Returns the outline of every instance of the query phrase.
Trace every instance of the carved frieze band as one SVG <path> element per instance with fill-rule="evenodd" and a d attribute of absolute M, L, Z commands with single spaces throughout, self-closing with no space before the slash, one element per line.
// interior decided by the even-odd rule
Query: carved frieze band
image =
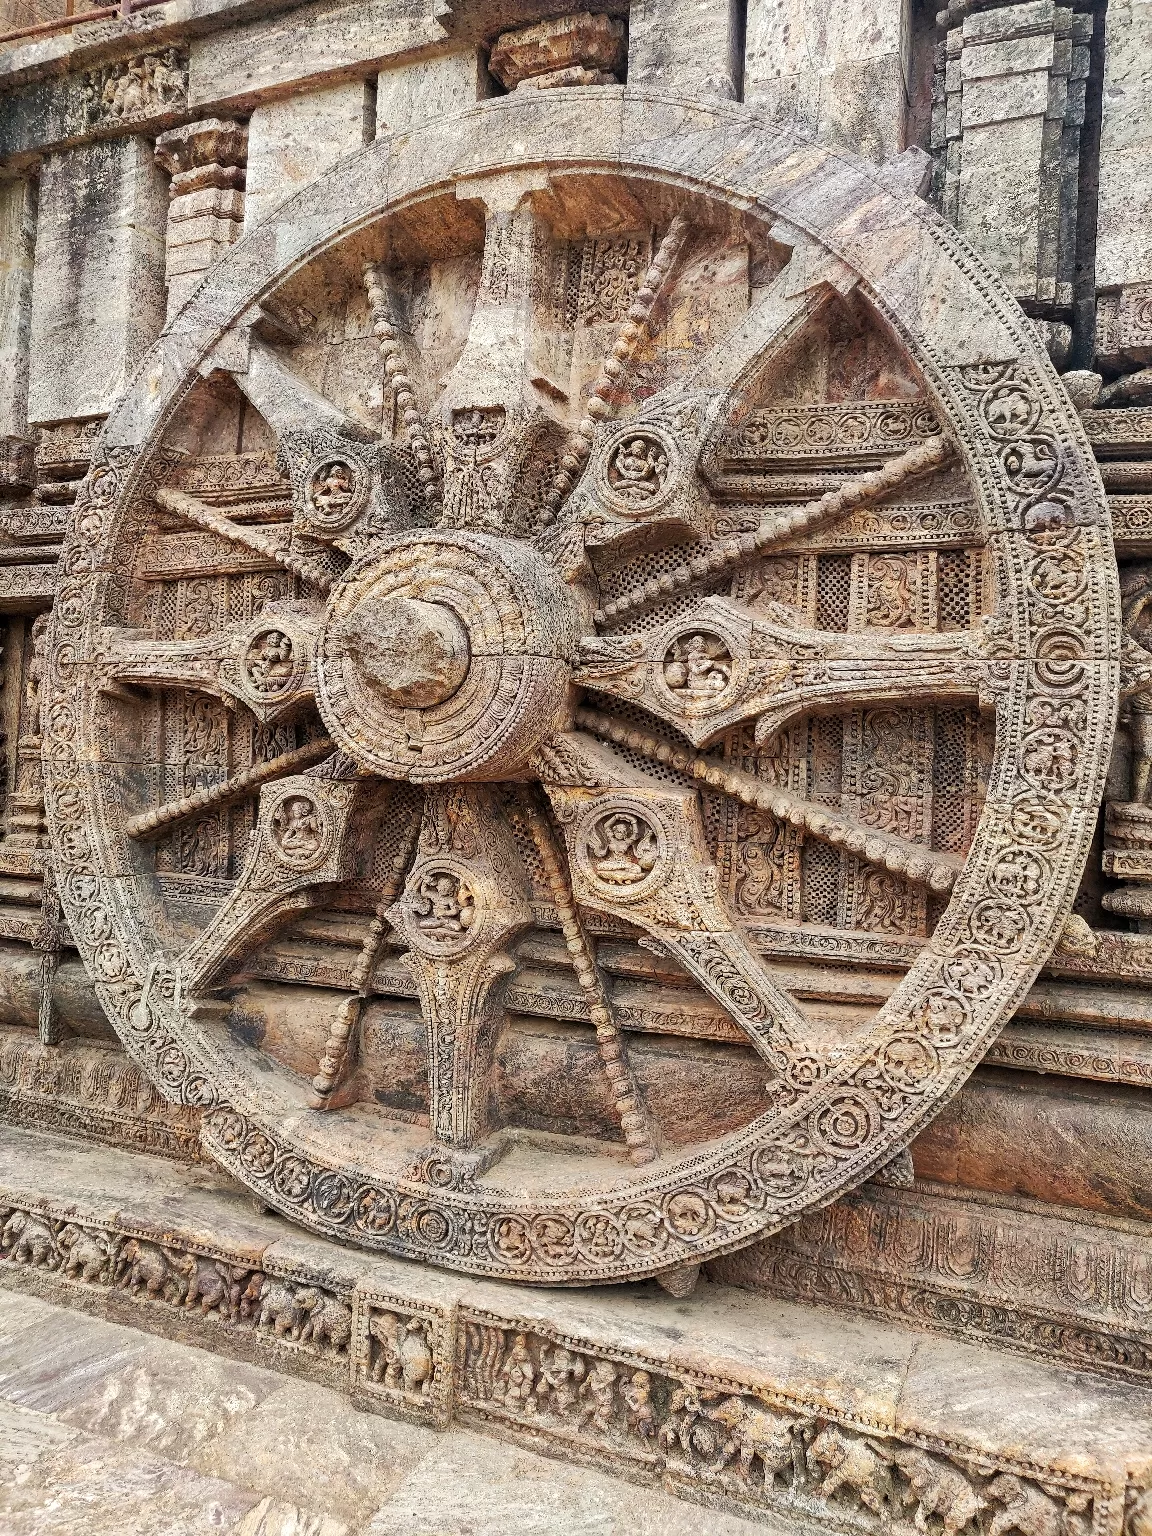
<path fill-rule="evenodd" d="M 1146 1382 L 1152 1379 L 1152 1245 L 1142 1224 L 1122 1220 L 1092 1221 L 1083 1213 L 1041 1206 L 1030 1200 L 972 1194 L 923 1183 L 907 1190 L 871 1183 L 824 1211 L 811 1214 L 767 1241 L 714 1263 L 714 1277 L 789 1298 L 900 1318 L 949 1333 Z"/>
<path fill-rule="evenodd" d="M 119 1050 L 72 1039 L 53 1047 L 44 1047 L 30 1030 L 18 1029 L 0 1030 L 0 1115 L 7 1123 L 32 1129 L 82 1135 L 85 1139 L 188 1162 L 198 1158 L 200 1112 L 195 1106 L 170 1104 Z"/>
<path fill-rule="evenodd" d="M 1104 1470 L 1030 1460 L 1026 1451 L 963 1443 L 892 1419 L 888 1413 L 849 1412 L 757 1379 L 719 1358 L 706 1371 L 564 1330 L 546 1317 L 523 1317 L 474 1306 L 413 1272 L 414 1294 L 363 1276 L 345 1285 L 248 1245 L 229 1246 L 134 1225 L 129 1219 L 101 1220 L 0 1191 L 0 1284 L 29 1290 L 282 1370 L 347 1388 L 358 1406 L 438 1427 L 459 1421 L 552 1455 L 592 1463 L 677 1494 L 757 1516 L 774 1514 L 837 1531 L 902 1533 L 928 1530 L 927 1516 L 944 1516 L 948 1531 L 1019 1532 L 1021 1536 L 1120 1536 L 1126 1490 Z"/>

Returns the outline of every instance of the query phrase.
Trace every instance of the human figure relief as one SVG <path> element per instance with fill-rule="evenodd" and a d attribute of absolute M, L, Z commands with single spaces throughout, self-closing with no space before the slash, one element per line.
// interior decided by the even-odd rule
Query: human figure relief
<path fill-rule="evenodd" d="M 585 1374 L 584 1360 L 561 1345 L 555 1345 L 542 1359 L 539 1379 L 536 1384 L 535 1391 L 543 1406 L 562 1417 L 569 1412 L 577 1400 L 579 1385 Z"/>
<path fill-rule="evenodd" d="M 639 816 L 626 812 L 615 812 L 601 819 L 592 829 L 587 840 L 594 871 L 601 880 L 614 885 L 634 885 L 644 879 L 655 866 L 658 852 L 655 830 Z"/>
<path fill-rule="evenodd" d="M 314 506 L 323 518 L 337 520 L 352 499 L 354 492 L 354 477 L 351 468 L 344 462 L 338 460 L 323 465 L 312 479 L 311 498 Z"/>
<path fill-rule="evenodd" d="M 669 652 L 664 665 L 664 678 L 668 687 L 693 699 L 705 699 L 715 697 L 727 688 L 732 676 L 732 658 L 725 644 L 719 637 L 702 632 L 697 632 L 675 641 Z"/>
<path fill-rule="evenodd" d="M 619 446 L 613 456 L 609 468 L 608 477 L 614 493 L 623 500 L 637 507 L 642 507 L 660 494 L 668 477 L 669 465 L 667 456 L 658 442 L 642 437 L 636 437 Z"/>
<path fill-rule="evenodd" d="M 294 651 L 291 638 L 279 630 L 270 630 L 259 636 L 250 647 L 246 659 L 246 667 L 248 678 L 257 691 L 264 693 L 274 693 L 292 676 Z"/>
<path fill-rule="evenodd" d="M 536 1407 L 534 1396 L 535 1370 L 525 1334 L 521 1333 L 515 1336 L 512 1346 L 502 1366 L 496 1392 L 497 1399 L 513 1412 L 534 1412 Z"/>
<path fill-rule="evenodd" d="M 306 796 L 292 796 L 285 800 L 275 813 L 272 825 L 272 837 L 277 848 L 291 862 L 308 861 L 318 853 L 323 843 L 323 828 L 319 812 L 314 802 Z"/>
<path fill-rule="evenodd" d="M 454 937 L 468 932 L 474 924 L 476 915 L 474 896 L 468 887 L 454 875 L 447 871 L 427 871 L 422 877 L 412 898 L 411 908 L 417 920 L 417 926 L 426 933 Z"/>

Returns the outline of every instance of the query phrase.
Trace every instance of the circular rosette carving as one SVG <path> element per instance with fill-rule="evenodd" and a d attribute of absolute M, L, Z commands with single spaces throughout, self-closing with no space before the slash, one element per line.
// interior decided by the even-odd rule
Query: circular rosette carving
<path fill-rule="evenodd" d="M 875 1104 L 869 1095 L 852 1089 L 833 1093 L 813 1117 L 812 1128 L 816 1140 L 835 1157 L 849 1155 L 866 1145 L 875 1137 L 878 1127 L 878 1112 Z"/>
<path fill-rule="evenodd" d="M 45 799 L 65 917 L 108 1016 L 159 1095 L 201 1109 L 205 1153 L 293 1222 L 336 1240 L 488 1276 L 546 1285 L 621 1283 L 731 1251 L 833 1201 L 912 1141 L 978 1062 L 1063 931 L 1098 817 L 1118 692 L 1119 603 L 1106 507 L 1087 444 L 1027 321 L 951 230 L 862 162 L 810 153 L 728 107 L 658 105 L 671 140 L 690 134 L 710 177 L 677 189 L 658 142 L 608 140 L 581 103 L 524 92 L 470 112 L 459 134 L 418 130 L 400 200 L 387 139 L 334 166 L 211 272 L 180 340 L 186 375 L 157 350 L 110 419 L 61 556 L 59 596 L 41 644 Z M 232 340 L 284 285 L 291 306 L 312 286 L 319 335 L 362 334 L 366 300 L 376 360 L 341 359 L 341 401 L 386 383 L 383 438 L 345 415 L 311 341 Z M 797 346 L 821 348 L 831 303 L 898 383 L 891 399 L 796 403 L 785 374 Z M 291 527 L 248 453 L 225 465 L 185 445 L 225 439 L 211 422 L 224 358 L 246 356 L 231 380 L 261 420 L 292 483 Z M 589 206 L 608 197 L 653 236 L 586 236 Z M 881 1007 L 852 985 L 855 964 L 901 978 Z M 910 254 L 954 296 L 942 307 L 906 283 Z M 545 166 L 549 191 L 508 209 L 509 190 Z M 767 274 L 751 293 L 722 277 L 735 259 Z M 456 181 L 464 139 L 486 173 Z M 786 218 L 791 255 L 770 235 Z"/>

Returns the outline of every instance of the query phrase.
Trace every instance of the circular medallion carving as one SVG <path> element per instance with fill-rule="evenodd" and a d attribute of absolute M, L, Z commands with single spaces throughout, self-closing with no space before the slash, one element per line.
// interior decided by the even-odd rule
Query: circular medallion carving
<path fill-rule="evenodd" d="M 692 630 L 673 639 L 665 654 L 662 671 L 664 685 L 689 710 L 707 710 L 719 706 L 732 688 L 735 668 L 728 641 L 714 630 Z"/>
<path fill-rule="evenodd" d="M 679 456 L 674 440 L 664 432 L 649 428 L 642 431 L 625 431 L 614 436 L 605 447 L 602 483 L 608 502 L 619 512 L 632 517 L 646 516 L 662 506 L 674 489 Z"/>
<path fill-rule="evenodd" d="M 290 692 L 298 680 L 300 669 L 292 637 L 280 629 L 269 628 L 259 631 L 248 644 L 241 662 L 245 678 L 252 692 L 262 699 L 273 700 Z"/>
<path fill-rule="evenodd" d="M 328 851 L 330 832 L 327 816 L 322 806 L 310 794 L 290 793 L 281 797 L 271 812 L 269 839 L 278 862 L 298 870 L 310 869 L 322 862 Z"/>
<path fill-rule="evenodd" d="M 369 492 L 369 481 L 364 466 L 354 459 L 329 456 L 321 459 L 306 477 L 305 498 L 311 521 L 323 529 L 341 530 L 353 523 L 365 507 Z"/>
<path fill-rule="evenodd" d="M 599 885 L 606 888 L 614 900 L 637 900 L 663 879 L 666 860 L 666 840 L 662 828 L 640 805 L 625 798 L 616 798 L 585 816 L 577 834 L 577 855 L 581 868 Z"/>
<path fill-rule="evenodd" d="M 422 871 L 405 896 L 405 924 L 411 943 L 432 955 L 455 953 L 467 947 L 478 934 L 480 914 L 474 889 L 463 870 L 444 864 L 433 863 Z"/>

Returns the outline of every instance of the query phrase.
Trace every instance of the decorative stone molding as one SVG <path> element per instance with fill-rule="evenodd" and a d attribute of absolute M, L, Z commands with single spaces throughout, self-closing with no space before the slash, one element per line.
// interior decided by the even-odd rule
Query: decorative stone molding
<path fill-rule="evenodd" d="M 1063 6 L 1025 3 L 944 13 L 948 29 L 938 55 L 932 122 L 932 147 L 936 157 L 935 192 L 942 211 L 975 245 L 1020 299 L 1061 306 L 1070 305 L 1075 265 L 1081 135 L 1093 18 Z"/>
<path fill-rule="evenodd" d="M 76 484 L 87 473 L 93 448 L 103 426 L 103 417 L 89 420 L 64 422 L 40 428 L 36 436 L 35 462 L 39 492 L 37 499 L 46 502 L 68 502 L 75 496 Z M 55 485 L 62 487 L 58 494 L 54 489 Z M 67 495 L 63 489 L 65 485 L 69 487 Z"/>
<path fill-rule="evenodd" d="M 169 47 L 103 66 L 84 74 L 79 94 L 80 111 L 86 127 L 125 126 L 178 111 L 186 105 L 188 85 L 188 57 L 186 49 Z"/>
<path fill-rule="evenodd" d="M 624 58 L 624 23 L 606 15 L 585 12 L 542 22 L 499 36 L 489 58 L 489 70 L 509 91 L 524 86 L 539 88 L 616 83 Z"/>
<path fill-rule="evenodd" d="M 717 1279 L 792 1299 L 902 1319 L 963 1338 L 1141 1382 L 1152 1382 L 1152 1238 L 1143 1223 L 1095 1217 L 1071 1209 L 920 1182 L 913 1188 L 882 1187 L 874 1180 L 828 1210 L 813 1214 L 764 1243 L 714 1262 L 709 1271 Z"/>
<path fill-rule="evenodd" d="M 209 119 L 165 132 L 156 141 L 156 161 L 172 176 L 166 235 L 166 272 L 169 317 L 181 307 L 208 268 L 243 232 L 247 127 L 236 122 Z"/>
<path fill-rule="evenodd" d="M 976 1520 L 981 1531 L 1025 1536 L 1120 1536 L 1126 1489 L 1122 1448 L 1110 1460 L 1074 1452 L 1033 1458 L 1019 1441 L 962 1440 L 849 1390 L 838 1403 L 794 1378 L 778 1380 L 718 1341 L 707 1361 L 676 1349 L 676 1330 L 615 1320 L 601 1332 L 582 1309 L 547 1305 L 518 1309 L 507 1290 L 445 1283 L 411 1266 L 358 1273 L 319 1254 L 292 1254 L 268 1226 L 229 1236 L 153 1224 L 126 1212 L 111 1220 L 69 1203 L 0 1192 L 0 1283 L 349 1392 L 357 1406 L 441 1428 L 453 1423 L 474 1427 L 563 1459 L 586 1462 L 685 1497 L 753 1516 L 789 1517 L 831 1531 L 913 1533 L 940 1515 L 957 1534 Z"/>
<path fill-rule="evenodd" d="M 1135 283 L 1099 295 L 1097 300 L 1095 348 L 1097 364 L 1110 369 L 1126 369 L 1152 361 L 1152 283 Z"/>
<path fill-rule="evenodd" d="M 8 1124 L 71 1135 L 80 1134 L 89 1140 L 186 1162 L 199 1157 L 198 1133 L 200 1114 L 195 1108 L 168 1105 L 133 1065 L 114 1047 L 70 1039 L 49 1048 L 39 1042 L 34 1032 L 24 1029 L 0 1029 L 0 1109 Z"/>

